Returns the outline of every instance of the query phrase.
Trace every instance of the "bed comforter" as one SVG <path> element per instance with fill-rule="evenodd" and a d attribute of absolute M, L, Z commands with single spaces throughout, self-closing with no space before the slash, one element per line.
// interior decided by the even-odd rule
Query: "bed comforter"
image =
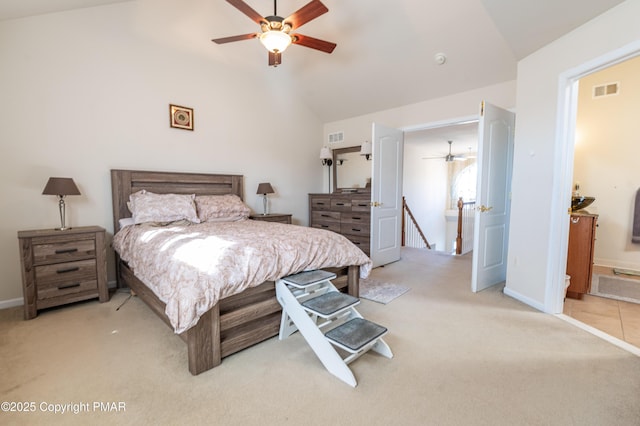
<path fill-rule="evenodd" d="M 166 313 L 176 333 L 181 333 L 195 325 L 201 316 L 211 308 L 221 299 L 262 283 L 305 270 L 360 265 L 360 278 L 366 278 L 371 270 L 371 261 L 363 252 L 343 236 L 330 231 L 300 226 L 246 219 L 232 222 L 209 222 L 198 224 L 173 224 L 162 226 L 146 224 L 125 227 L 113 237 L 113 246 L 122 260 L 126 261 L 137 277 L 145 283 L 166 306 Z"/>

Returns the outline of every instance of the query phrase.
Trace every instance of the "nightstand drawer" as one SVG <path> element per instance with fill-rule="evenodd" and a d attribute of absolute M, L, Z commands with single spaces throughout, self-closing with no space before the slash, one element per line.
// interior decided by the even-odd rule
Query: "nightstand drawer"
<path fill-rule="evenodd" d="M 78 294 L 76 293 L 85 293 L 95 298 L 98 290 L 97 280 L 95 280 L 70 282 L 66 284 L 59 284 L 55 286 L 51 286 L 44 288 L 39 287 L 37 296 L 39 303 L 39 307 L 45 307 L 40 301 Z M 56 306 L 59 303 L 55 303 Z"/>
<path fill-rule="evenodd" d="M 44 244 L 34 243 L 33 250 L 34 261 L 36 265 L 55 262 L 61 262 L 72 261 L 76 259 L 83 259 L 95 256 L 95 239 L 78 240 L 64 242 L 59 242 Z"/>
<path fill-rule="evenodd" d="M 46 288 L 55 287 L 65 287 L 89 281 L 96 281 L 96 259 L 88 259 L 80 261 L 69 262 L 40 266 L 35 267 L 35 274 L 38 291 L 38 298 L 40 298 L 41 291 Z"/>

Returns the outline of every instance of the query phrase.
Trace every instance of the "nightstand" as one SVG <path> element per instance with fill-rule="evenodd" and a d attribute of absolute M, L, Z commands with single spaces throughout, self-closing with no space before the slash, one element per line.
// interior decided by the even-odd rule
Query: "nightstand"
<path fill-rule="evenodd" d="M 52 229 L 24 231 L 18 231 L 21 261 L 25 319 L 31 319 L 36 316 L 38 310 L 93 298 L 98 298 L 101 303 L 109 300 L 107 282 L 105 232 L 103 228 L 95 226 L 76 227 L 62 231 Z"/>
<path fill-rule="evenodd" d="M 280 214 L 274 213 L 272 214 L 268 214 L 264 215 L 260 214 L 251 215 L 249 219 L 257 220 L 290 224 L 292 223 L 292 214 Z"/>

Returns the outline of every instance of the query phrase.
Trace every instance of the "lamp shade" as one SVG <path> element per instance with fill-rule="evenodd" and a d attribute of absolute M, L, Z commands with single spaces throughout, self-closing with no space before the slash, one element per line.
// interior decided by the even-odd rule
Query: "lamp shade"
<path fill-rule="evenodd" d="M 331 149 L 330 149 L 326 146 L 322 148 L 320 152 L 320 159 L 331 159 L 333 158 Z"/>
<path fill-rule="evenodd" d="M 274 53 L 282 53 L 291 44 L 292 40 L 290 35 L 282 31 L 278 30 L 272 30 L 265 32 L 260 35 L 260 40 L 267 50 Z"/>
<path fill-rule="evenodd" d="M 258 186 L 258 188 L 256 194 L 267 194 L 274 193 L 274 191 L 270 183 L 266 182 L 268 183 L 260 183 Z"/>
<path fill-rule="evenodd" d="M 44 195 L 56 195 L 60 196 L 73 195 L 81 195 L 77 187 L 72 178 L 54 177 L 50 177 L 42 193 Z"/>
<path fill-rule="evenodd" d="M 361 146 L 360 154 L 363 155 L 371 155 L 372 153 L 372 146 L 371 142 L 367 141 L 365 141 Z"/>

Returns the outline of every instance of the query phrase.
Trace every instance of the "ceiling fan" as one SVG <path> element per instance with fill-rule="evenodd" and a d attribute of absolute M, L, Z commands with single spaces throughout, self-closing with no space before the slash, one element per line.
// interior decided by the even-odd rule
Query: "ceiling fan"
<path fill-rule="evenodd" d="M 327 7 L 318 0 L 313 0 L 285 19 L 277 15 L 277 0 L 274 0 L 274 12 L 272 16 L 263 17 L 242 0 L 226 0 L 232 5 L 260 25 L 261 32 L 240 35 L 213 39 L 212 41 L 219 44 L 258 38 L 269 52 L 268 57 L 268 64 L 275 67 L 281 64 L 283 51 L 291 44 L 296 44 L 328 53 L 332 52 L 337 44 L 300 34 L 292 34 L 291 32 L 328 11 Z"/>
<path fill-rule="evenodd" d="M 443 156 L 427 157 L 423 157 L 423 159 L 443 159 L 447 162 L 456 161 L 463 161 L 469 158 L 475 158 L 475 156 L 462 154 L 452 154 L 452 145 L 453 141 L 449 140 L 450 141 L 447 141 L 449 145 L 449 151 L 447 155 Z"/>

